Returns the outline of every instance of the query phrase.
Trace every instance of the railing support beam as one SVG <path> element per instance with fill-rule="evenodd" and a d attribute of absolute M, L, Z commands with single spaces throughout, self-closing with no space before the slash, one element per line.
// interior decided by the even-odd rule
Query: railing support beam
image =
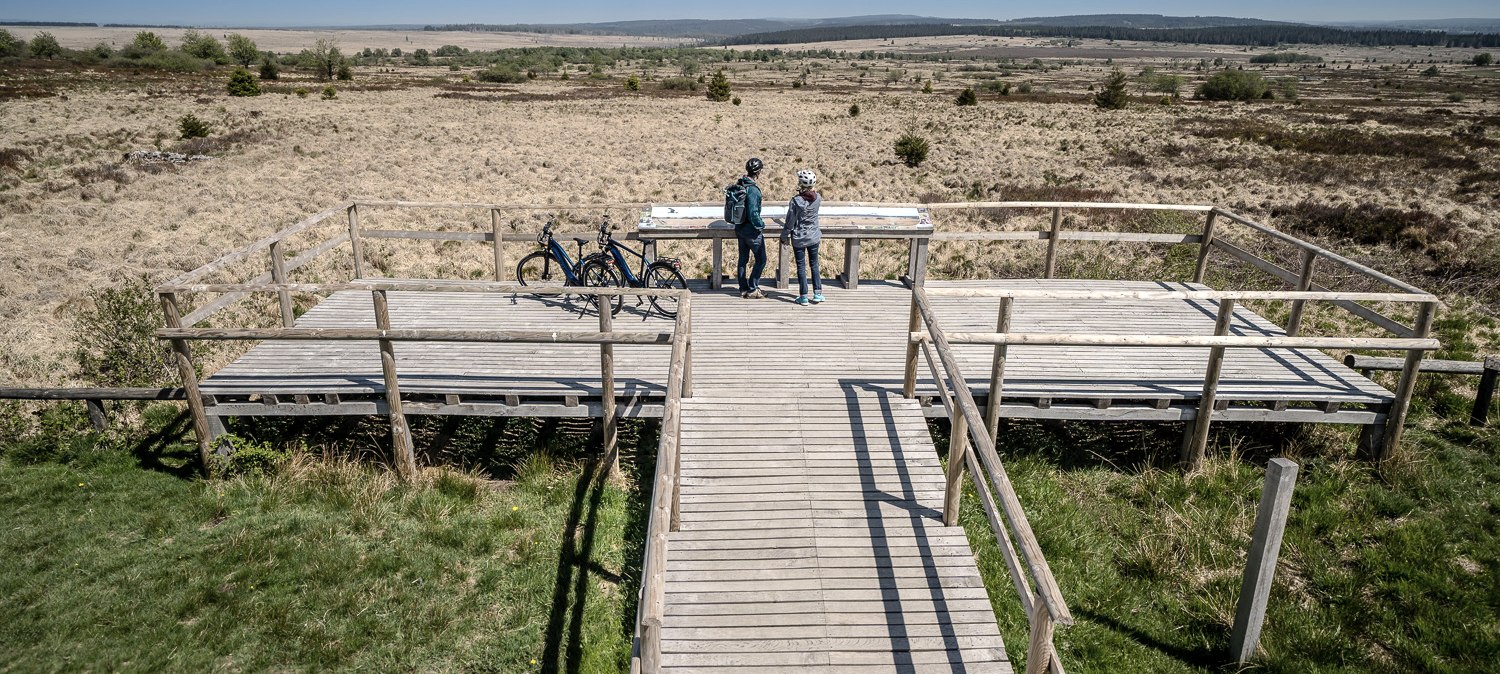
<path fill-rule="evenodd" d="M 386 398 L 392 435 L 393 461 L 398 474 L 404 480 L 412 480 L 416 474 L 413 444 L 403 407 L 392 340 L 380 339 L 379 343 Z M 374 290 L 372 296 L 377 329 L 390 330 L 390 323 L 387 290 Z"/>
<path fill-rule="evenodd" d="M 176 366 L 183 385 L 192 419 L 199 452 L 199 469 L 201 474 L 206 477 L 209 471 L 209 458 L 213 435 L 204 406 L 196 370 L 192 360 L 190 347 L 187 340 L 178 338 L 170 340 Z M 176 294 L 165 293 L 158 296 L 164 313 L 165 325 L 169 328 L 182 328 L 180 311 Z"/>
<path fill-rule="evenodd" d="M 1008 346 L 1001 344 L 995 346 L 992 362 L 990 389 L 986 410 L 985 425 L 992 442 L 998 443 L 999 418 L 1003 399 L 1003 382 Z M 1013 298 L 1002 296 L 998 309 L 996 333 L 1006 333 L 1010 331 Z"/>
<path fill-rule="evenodd" d="M 1299 292 L 1308 292 L 1312 287 L 1316 264 L 1318 258 L 1317 251 L 1310 249 L 1303 249 L 1301 267 L 1296 288 Z M 1305 302 L 1301 300 L 1295 300 L 1291 303 L 1290 314 L 1286 330 L 1287 336 L 1297 336 L 1300 332 L 1300 328 L 1304 314 Z"/>
<path fill-rule="evenodd" d="M 1199 244 L 1199 250 L 1193 278 L 1194 283 L 1202 284 L 1206 274 L 1208 260 L 1214 239 L 1217 216 L 1217 212 L 1209 211 Z"/>
<path fill-rule="evenodd" d="M 601 407 L 603 442 L 603 451 L 606 473 L 612 478 L 619 475 L 619 466 L 617 446 L 618 436 L 618 422 L 616 415 L 614 359 L 614 348 L 612 344 L 600 344 L 601 382 Z M 612 315 L 610 303 L 601 301 L 595 304 L 599 317 L 599 330 L 605 333 L 612 332 Z"/>
<path fill-rule="evenodd" d="M 1057 249 L 1061 234 L 1062 208 L 1052 208 L 1051 224 L 1045 261 L 1045 279 L 1054 279 L 1056 271 Z"/>
<path fill-rule="evenodd" d="M 355 279 L 364 278 L 364 257 L 362 239 L 360 232 L 360 220 L 358 203 L 351 203 L 347 209 L 348 226 L 350 237 L 353 265 L 353 275 Z"/>
<path fill-rule="evenodd" d="M 1399 446 L 1424 351 L 1413 350 L 1408 353 L 1387 417 L 1386 426 L 1376 459 L 1381 462 L 1393 457 Z M 1428 302 L 1420 305 L 1413 327 L 1413 338 L 1427 338 L 1430 334 L 1437 307 L 1437 302 Z"/>
<path fill-rule="evenodd" d="M 278 239 L 270 244 L 268 251 L 270 262 L 271 274 L 273 283 L 282 284 L 288 283 L 286 267 L 282 240 Z M 283 327 L 294 327 L 295 319 L 290 292 L 284 289 L 277 292 L 281 319 Z"/>
<path fill-rule="evenodd" d="M 965 460 L 968 448 L 968 426 L 965 420 L 962 409 L 954 409 L 952 414 L 950 438 L 947 461 L 946 484 L 943 519 L 945 526 L 956 526 L 958 522 L 962 491 Z"/>
<path fill-rule="evenodd" d="M 504 241 L 503 231 L 501 227 L 500 211 L 496 209 L 490 209 L 493 242 L 494 277 L 497 282 L 504 282 L 505 270 Z"/>
<path fill-rule="evenodd" d="M 1204 461 L 1210 424 L 1215 405 L 1225 347 L 1211 347 L 1204 383 L 1196 416 L 1189 424 L 1185 433 L 1181 454 L 1181 459 L 1186 470 L 1190 472 L 1198 470 Z M 1232 320 L 1235 304 L 1234 299 L 1221 299 L 1219 303 L 1215 331 L 1216 336 L 1226 336 Z"/>

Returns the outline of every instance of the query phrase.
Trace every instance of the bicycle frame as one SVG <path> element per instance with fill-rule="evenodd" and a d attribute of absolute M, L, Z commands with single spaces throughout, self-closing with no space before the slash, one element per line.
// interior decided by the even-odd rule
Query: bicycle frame
<path fill-rule="evenodd" d="M 575 275 L 573 262 L 562 246 L 556 239 L 549 236 L 547 248 L 551 259 L 558 262 L 565 276 L 566 280 L 565 285 L 577 286 L 582 284 L 581 280 Z"/>
<path fill-rule="evenodd" d="M 627 285 L 631 287 L 640 287 L 643 282 L 642 278 L 637 276 L 632 270 L 622 251 L 630 253 L 641 261 L 643 276 L 646 268 L 646 262 L 644 251 L 638 252 L 610 238 L 607 243 L 607 247 L 617 266 L 622 272 Z"/>

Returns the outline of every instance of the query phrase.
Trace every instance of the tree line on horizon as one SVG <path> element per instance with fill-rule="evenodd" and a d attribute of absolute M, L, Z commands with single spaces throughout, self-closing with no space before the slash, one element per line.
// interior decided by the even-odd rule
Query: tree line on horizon
<path fill-rule="evenodd" d="M 742 35 L 719 40 L 720 45 L 785 44 L 872 39 L 890 39 L 958 35 L 974 35 L 994 37 L 1046 37 L 1269 47 L 1285 44 L 1329 44 L 1379 47 L 1390 46 L 1416 46 L 1481 48 L 1500 47 L 1500 33 L 1455 34 L 1433 31 L 1374 29 L 1351 30 L 1318 26 L 1288 24 L 1155 29 L 1103 26 L 998 26 L 903 24 L 899 25 L 834 26 L 795 29 Z"/>

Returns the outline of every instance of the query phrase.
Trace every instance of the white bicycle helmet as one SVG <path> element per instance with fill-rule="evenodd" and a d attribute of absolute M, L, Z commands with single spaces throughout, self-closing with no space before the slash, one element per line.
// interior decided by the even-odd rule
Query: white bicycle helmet
<path fill-rule="evenodd" d="M 800 170 L 797 174 L 798 183 L 800 187 L 811 187 L 816 183 L 817 177 L 813 171 L 809 170 Z"/>

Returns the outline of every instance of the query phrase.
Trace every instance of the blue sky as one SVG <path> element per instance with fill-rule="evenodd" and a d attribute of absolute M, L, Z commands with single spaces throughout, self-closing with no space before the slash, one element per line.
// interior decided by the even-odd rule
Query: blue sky
<path fill-rule="evenodd" d="M 1060 1 L 1020 3 L 981 2 L 973 0 L 824 0 L 820 2 L 755 3 L 707 2 L 700 0 L 648 0 L 632 3 L 609 0 L 535 2 L 482 2 L 474 0 L 381 0 L 308 2 L 304 0 L 242 0 L 234 3 L 199 0 L 68 0 L 59 3 L 37 0 L 0 0 L 0 20 L 41 20 L 248 26 L 363 25 L 375 24 L 473 22 L 500 23 L 549 23 L 676 18 L 750 18 L 795 16 L 810 18 L 892 13 L 950 17 L 1007 19 L 1029 16 L 1106 13 L 1149 13 L 1175 15 L 1216 15 L 1298 21 L 1336 21 L 1500 16 L 1500 4 L 1492 0 L 1434 0 L 1420 3 L 1343 0 L 1261 0 L 1255 4 L 1217 0 L 1140 2 Z"/>

